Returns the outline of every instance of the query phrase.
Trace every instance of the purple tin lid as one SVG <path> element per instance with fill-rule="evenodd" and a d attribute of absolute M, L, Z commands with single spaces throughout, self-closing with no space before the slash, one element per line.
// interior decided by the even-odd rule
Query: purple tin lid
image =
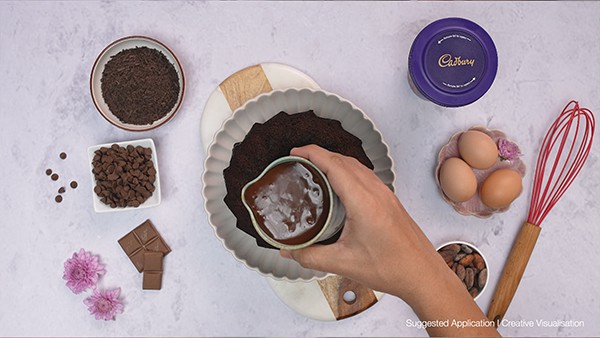
<path fill-rule="evenodd" d="M 409 55 L 409 71 L 411 79 L 421 94 L 431 101 L 442 106 L 451 107 L 458 107 L 468 105 L 483 96 L 491 86 L 496 76 L 498 61 L 497 50 L 490 36 L 482 27 L 471 21 L 460 18 L 444 18 L 436 21 L 428 25 L 418 34 L 413 43 Z"/>

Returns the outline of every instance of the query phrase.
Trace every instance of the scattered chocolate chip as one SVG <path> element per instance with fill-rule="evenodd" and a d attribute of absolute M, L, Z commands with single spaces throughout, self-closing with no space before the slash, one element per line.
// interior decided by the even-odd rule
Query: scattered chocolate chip
<path fill-rule="evenodd" d="M 54 181 L 57 181 L 59 179 L 59 175 L 55 173 L 51 175 L 51 179 Z"/>
<path fill-rule="evenodd" d="M 46 175 L 50 176 L 52 174 L 52 170 L 50 169 L 46 169 L 45 174 L 46 172 Z"/>
<path fill-rule="evenodd" d="M 63 199 L 63 198 L 61 195 L 57 195 L 55 198 L 55 200 L 57 203 L 61 203 Z"/>
<path fill-rule="evenodd" d="M 67 154 L 65 152 L 61 152 L 59 156 L 60 158 L 64 160 L 65 159 L 67 158 Z"/>
<path fill-rule="evenodd" d="M 72 181 L 71 183 L 70 181 L 70 186 L 72 189 L 76 189 L 78 187 L 78 183 L 76 181 Z"/>
<path fill-rule="evenodd" d="M 58 189 L 58 193 L 61 194 L 65 192 L 65 187 L 61 187 Z"/>

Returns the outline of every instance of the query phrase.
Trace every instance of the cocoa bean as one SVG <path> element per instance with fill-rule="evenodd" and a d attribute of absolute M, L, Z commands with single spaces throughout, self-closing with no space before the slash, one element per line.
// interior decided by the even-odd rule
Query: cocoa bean
<path fill-rule="evenodd" d="M 483 259 L 479 254 L 475 253 L 473 263 L 475 267 L 479 270 L 483 270 L 485 267 L 485 263 Z"/>
<path fill-rule="evenodd" d="M 470 265 L 472 263 L 474 259 L 474 255 L 470 254 L 462 258 L 459 262 L 461 265 L 465 266 L 465 267 Z"/>
<path fill-rule="evenodd" d="M 487 269 L 484 269 L 480 271 L 478 275 L 478 285 L 480 289 L 483 289 L 485 287 L 487 280 L 488 272 L 487 274 Z"/>
<path fill-rule="evenodd" d="M 465 282 L 468 290 L 472 288 L 474 284 L 475 272 L 472 268 L 468 268 L 464 269 L 466 270 Z"/>
<path fill-rule="evenodd" d="M 474 299 L 479 293 L 479 291 L 476 287 L 472 287 L 469 291 L 469 292 Z"/>
<path fill-rule="evenodd" d="M 461 244 L 461 248 L 463 252 L 467 254 L 470 254 L 474 251 L 467 245 L 463 244 L 462 246 Z"/>
<path fill-rule="evenodd" d="M 442 250 L 444 251 L 440 251 L 439 253 L 442 257 L 446 263 L 451 262 L 453 262 L 455 255 L 456 254 L 452 251 L 448 250 Z"/>
<path fill-rule="evenodd" d="M 465 279 L 466 273 L 464 266 L 457 264 L 456 271 L 456 273 L 458 277 L 461 281 Z"/>
<path fill-rule="evenodd" d="M 460 253 L 458 254 L 454 257 L 455 262 L 456 261 L 457 262 L 459 261 L 467 255 L 464 253 Z"/>
<path fill-rule="evenodd" d="M 456 244 L 451 244 L 446 247 L 447 249 L 453 251 L 456 255 L 460 250 L 460 245 Z"/>
<path fill-rule="evenodd" d="M 457 271 L 457 266 L 459 266 L 459 264 L 457 263 L 453 263 L 452 268 L 451 268 L 454 273 L 458 272 Z"/>
<path fill-rule="evenodd" d="M 459 253 L 460 249 L 460 245 L 456 244 L 451 244 L 446 246 L 441 249 L 442 251 L 447 250 L 453 252 L 455 254 Z"/>

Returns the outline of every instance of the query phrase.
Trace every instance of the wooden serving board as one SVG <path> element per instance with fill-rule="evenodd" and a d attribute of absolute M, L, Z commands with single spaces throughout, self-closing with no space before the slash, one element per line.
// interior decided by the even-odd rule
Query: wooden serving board
<path fill-rule="evenodd" d="M 307 88 L 317 89 L 321 88 L 310 77 L 294 68 L 286 65 L 273 63 L 267 63 L 247 67 L 231 75 L 218 86 L 208 99 L 201 121 L 202 139 L 205 152 L 224 121 L 238 108 L 251 99 L 259 95 L 276 89 L 295 88 Z M 350 279 L 335 275 L 331 275 L 322 280 L 307 282 L 296 282 L 278 281 L 267 277 L 269 284 L 283 302 L 300 314 L 313 319 L 327 321 L 339 320 L 357 315 L 374 305 L 384 295 L 368 288 Z"/>

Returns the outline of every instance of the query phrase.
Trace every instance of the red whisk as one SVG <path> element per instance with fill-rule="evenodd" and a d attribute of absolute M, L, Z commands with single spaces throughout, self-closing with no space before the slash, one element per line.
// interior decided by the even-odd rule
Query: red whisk
<path fill-rule="evenodd" d="M 527 221 L 523 225 L 514 244 L 495 291 L 487 316 L 490 320 L 494 320 L 497 325 L 504 316 L 516 291 L 541 230 L 541 224 L 548 214 L 568 188 L 581 170 L 590 152 L 595 128 L 595 119 L 593 114 L 588 108 L 580 108 L 578 102 L 570 101 L 548 131 L 542 143 L 536 165 L 532 195 Z"/>

